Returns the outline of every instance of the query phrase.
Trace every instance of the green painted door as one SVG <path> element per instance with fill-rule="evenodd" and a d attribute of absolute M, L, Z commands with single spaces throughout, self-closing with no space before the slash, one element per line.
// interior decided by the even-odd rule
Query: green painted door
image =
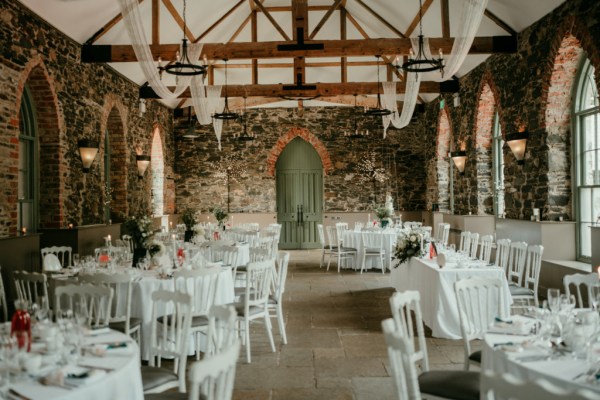
<path fill-rule="evenodd" d="M 278 223 L 282 224 L 282 228 L 279 248 L 284 249 L 299 249 L 320 248 L 317 225 L 322 222 L 323 198 L 323 173 L 322 164 L 319 156 L 312 145 L 300 138 L 295 138 L 285 148 L 278 159 L 276 166 L 276 180 L 277 202 Z"/>

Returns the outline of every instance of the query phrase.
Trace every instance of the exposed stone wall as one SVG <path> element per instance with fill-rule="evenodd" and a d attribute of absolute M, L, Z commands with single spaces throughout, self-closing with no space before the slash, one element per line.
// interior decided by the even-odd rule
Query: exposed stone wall
<path fill-rule="evenodd" d="M 0 174 L 0 237 L 16 233 L 17 205 L 19 112 L 24 86 L 29 85 L 36 108 L 40 151 L 40 226 L 53 227 L 102 222 L 105 200 L 104 152 L 103 143 L 106 130 L 115 146 L 111 171 L 114 192 L 111 206 L 114 210 L 114 220 L 123 219 L 128 214 L 143 212 L 150 209 L 151 193 L 151 178 L 138 180 L 134 149 L 139 148 L 146 154 L 150 153 L 153 123 L 157 123 L 166 132 L 172 132 L 172 117 L 169 109 L 156 102 L 148 102 L 147 112 L 140 117 L 138 106 L 138 86 L 104 65 L 80 64 L 80 46 L 52 27 L 14 0 L 1 0 L 0 5 Z M 99 141 L 102 147 L 88 175 L 82 173 L 77 143 L 80 138 L 92 138 Z M 172 140 L 167 137 L 164 141 L 165 173 L 172 178 L 173 153 Z M 171 209 L 174 209 L 174 195 L 171 195 Z"/>
<path fill-rule="evenodd" d="M 343 132 L 353 130 L 354 111 L 351 107 L 347 108 L 326 107 L 322 108 L 305 108 L 301 117 L 295 109 L 253 109 L 247 111 L 248 127 L 258 138 L 252 142 L 238 142 L 232 139 L 233 132 L 241 130 L 240 124 L 236 122 L 223 125 L 223 151 L 218 151 L 215 137 L 211 127 L 197 128 L 202 137 L 193 141 L 181 138 L 185 127 L 176 130 L 176 155 L 177 210 L 188 206 L 204 211 L 215 206 L 226 207 L 227 190 L 225 184 L 218 184 L 212 174 L 222 157 L 231 152 L 238 152 L 245 163 L 246 177 L 231 185 L 231 199 L 230 208 L 232 212 L 275 212 L 275 181 L 273 174 L 277 157 L 288 142 L 298 135 L 313 145 L 324 163 L 324 211 L 352 211 L 371 210 L 373 201 L 383 205 L 386 190 L 390 191 L 395 202 L 395 210 L 425 210 L 425 172 L 423 156 L 427 143 L 417 137 L 414 128 L 399 130 L 389 129 L 387 139 L 382 140 L 382 123 L 380 118 L 359 116 L 359 130 L 369 129 L 370 137 L 365 139 L 350 139 L 343 136 Z M 373 188 L 372 183 L 360 185 L 357 174 L 357 164 L 370 150 L 377 152 L 379 165 L 383 165 L 392 177 L 389 183 L 376 184 L 377 199 L 372 196 Z"/>
<path fill-rule="evenodd" d="M 503 135 L 516 131 L 523 124 L 530 133 L 527 148 L 525 165 L 521 166 L 517 164 L 508 146 L 504 146 L 506 214 L 508 218 L 529 219 L 533 208 L 542 208 L 542 219 L 556 220 L 560 216 L 573 218 L 570 176 L 571 140 L 570 123 L 563 124 L 561 133 L 549 123 L 548 113 L 555 116 L 557 112 L 569 113 L 570 101 L 560 103 L 562 111 L 557 110 L 551 97 L 557 92 L 563 92 L 567 101 L 571 93 L 567 83 L 553 78 L 556 74 L 556 61 L 562 64 L 561 54 L 577 54 L 565 47 L 563 40 L 572 36 L 578 41 L 595 68 L 596 82 L 600 82 L 600 53 L 597 45 L 600 41 L 600 3 L 583 0 L 569 0 L 555 10 L 519 34 L 517 55 L 492 55 L 482 64 L 460 79 L 460 107 L 449 106 L 454 146 L 465 142 L 468 158 L 465 176 L 454 175 L 455 213 L 482 212 L 491 213 L 492 208 L 479 192 L 478 176 L 487 174 L 491 159 L 483 167 L 482 162 L 487 159 L 478 150 L 475 133 L 481 89 L 484 82 L 489 82 L 499 111 L 500 122 Z M 431 119 L 440 113 L 439 100 L 428 104 L 425 116 L 430 121 L 420 121 L 418 130 L 432 142 L 436 139 Z M 429 174 L 435 155 L 430 152 L 428 156 Z M 452 105 L 452 96 L 440 96 L 448 105 Z M 569 39 L 567 45 L 572 47 L 573 41 Z"/>

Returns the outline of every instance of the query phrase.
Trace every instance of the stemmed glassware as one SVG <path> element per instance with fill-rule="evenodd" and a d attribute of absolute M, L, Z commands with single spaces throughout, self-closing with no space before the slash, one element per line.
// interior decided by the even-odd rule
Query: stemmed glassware
<path fill-rule="evenodd" d="M 560 296 L 560 290 L 558 289 L 554 289 L 550 288 L 552 289 L 548 289 L 547 296 L 548 307 L 552 313 L 556 313 L 559 311 L 560 307 L 560 301 L 561 303 Z"/>
<path fill-rule="evenodd" d="M 597 285 L 592 285 L 590 288 L 590 297 L 591 295 L 590 303 L 592 306 L 593 310 L 598 311 L 600 311 L 599 309 L 600 303 L 600 284 L 595 284 Z"/>

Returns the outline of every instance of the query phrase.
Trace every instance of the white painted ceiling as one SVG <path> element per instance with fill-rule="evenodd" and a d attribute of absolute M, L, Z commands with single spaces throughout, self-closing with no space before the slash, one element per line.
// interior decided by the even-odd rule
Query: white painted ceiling
<path fill-rule="evenodd" d="M 120 12 L 117 0 L 18 0 L 24 5 L 77 42 L 83 44 Z M 503 21 L 515 31 L 520 32 L 560 5 L 566 0 L 489 0 L 487 9 Z M 235 5 L 240 0 L 187 0 L 187 24 L 194 37 L 198 37 Z M 418 13 L 419 0 L 362 0 L 401 32 L 405 32 Z M 201 42 L 214 43 L 227 42 L 251 12 L 251 1 L 247 0 L 203 38 Z M 397 34 L 384 25 L 355 0 L 345 0 L 345 7 L 371 38 L 398 38 Z M 163 2 L 160 0 L 160 43 L 181 43 L 182 32 Z M 441 0 L 434 0 L 423 17 L 423 34 L 428 37 L 442 37 L 441 18 Z M 307 67 L 305 81 L 309 83 L 320 82 L 341 82 L 340 67 Z M 294 83 L 292 68 L 265 68 L 258 71 L 258 83 Z M 130 40 L 121 20 L 93 44 L 129 44 Z M 373 82 L 377 80 L 376 66 L 353 66 L 348 68 L 348 82 Z M 331 16 L 316 36 L 314 40 L 340 39 L 340 16 L 337 10 Z M 258 41 L 275 41 L 284 40 L 263 13 L 258 13 Z M 139 66 L 134 63 L 110 63 L 111 67 L 139 85 L 147 82 Z M 510 34 L 485 15 L 476 36 L 501 36 Z M 228 80 L 229 84 L 251 84 L 251 68 L 228 68 Z M 455 37 L 463 0 L 449 0 L 450 16 L 450 36 Z M 292 12 L 271 12 L 271 14 L 291 38 L 292 35 Z M 461 77 L 488 57 L 484 55 L 469 55 L 456 76 Z M 146 34 L 151 35 L 151 0 L 143 0 L 140 5 L 143 18 L 147 21 Z M 327 11 L 309 11 L 309 27 L 311 32 Z M 246 24 L 234 42 L 251 42 L 250 24 Z M 264 7 L 291 6 L 291 0 L 263 0 Z M 347 39 L 363 39 L 362 35 L 351 23 L 347 23 Z M 331 6 L 335 0 L 308 0 L 309 6 Z M 215 69 L 215 84 L 224 83 L 224 69 Z M 174 7 L 181 15 L 184 0 L 170 0 Z M 297 106 L 296 101 L 281 101 L 267 106 Z M 375 57 L 350 57 L 347 61 L 375 61 Z M 431 101 L 437 94 L 420 94 L 423 101 Z M 340 61 L 335 58 L 312 58 L 306 61 Z M 292 63 L 292 59 L 269 59 L 269 63 L 281 62 Z M 250 60 L 233 60 L 229 64 L 246 63 Z M 306 101 L 305 107 L 323 103 Z M 411 37 L 417 37 L 418 27 L 412 32 Z M 174 107 L 176 102 L 166 104 Z M 422 80 L 429 80 L 427 74 Z"/>

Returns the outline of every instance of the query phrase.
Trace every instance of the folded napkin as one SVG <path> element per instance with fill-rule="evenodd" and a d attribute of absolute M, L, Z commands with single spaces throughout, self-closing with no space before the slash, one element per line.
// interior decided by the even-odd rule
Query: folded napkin
<path fill-rule="evenodd" d="M 75 366 L 71 366 L 66 368 L 64 381 L 66 385 L 71 386 L 79 386 L 91 383 L 100 379 L 106 374 L 106 370 L 97 369 L 93 369 Z"/>
<path fill-rule="evenodd" d="M 517 320 L 502 320 L 498 319 L 488 328 L 488 333 L 506 334 L 513 335 L 529 335 L 535 323 L 533 320 L 529 321 Z"/>
<path fill-rule="evenodd" d="M 89 336 L 96 336 L 106 334 L 110 332 L 111 331 L 109 327 L 98 327 L 96 328 L 92 327 L 92 328 L 86 331 L 86 335 Z"/>
<path fill-rule="evenodd" d="M 99 357 L 115 355 L 127 355 L 132 353 L 133 349 L 129 341 L 117 341 L 113 342 L 110 342 L 94 344 L 90 346 L 87 350 L 92 354 Z"/>
<path fill-rule="evenodd" d="M 446 266 L 446 257 L 444 253 L 438 253 L 437 258 L 437 262 L 439 267 L 442 268 Z"/>

